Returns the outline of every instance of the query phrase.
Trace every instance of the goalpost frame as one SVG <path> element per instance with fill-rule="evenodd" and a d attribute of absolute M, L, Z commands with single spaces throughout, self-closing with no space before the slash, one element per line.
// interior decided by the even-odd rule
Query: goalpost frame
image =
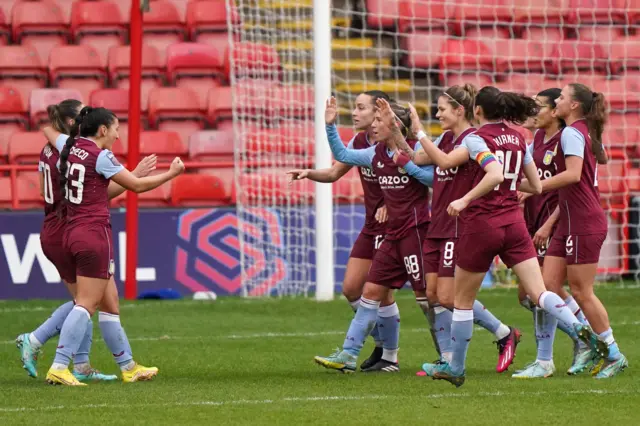
<path fill-rule="evenodd" d="M 324 0 L 313 0 L 314 88 L 315 120 L 315 165 L 317 169 L 332 167 L 332 157 L 326 137 L 324 117 L 325 102 L 331 95 L 331 59 L 332 55 L 331 46 L 331 2 Z M 333 202 L 332 185 L 324 183 L 315 183 L 315 232 L 316 254 L 315 262 L 316 272 L 316 301 L 328 301 L 334 298 L 335 279 L 334 264 L 334 255 Z"/>

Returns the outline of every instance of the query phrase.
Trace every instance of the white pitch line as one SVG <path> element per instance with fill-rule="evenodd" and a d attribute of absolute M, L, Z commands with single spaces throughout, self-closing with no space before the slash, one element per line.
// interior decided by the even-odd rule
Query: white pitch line
<path fill-rule="evenodd" d="M 402 398 L 398 396 L 375 395 L 365 395 L 361 396 L 326 396 L 292 397 L 277 399 L 249 400 L 251 399 L 211 401 L 171 402 L 136 404 L 110 404 L 106 403 L 98 404 L 70 405 L 57 405 L 37 407 L 0 407 L 0 413 L 41 412 L 64 410 L 117 409 L 151 407 L 169 407 L 222 406 L 284 404 L 294 402 L 310 403 L 332 401 L 359 401 Z M 586 390 L 562 391 L 553 392 L 549 391 L 519 392 L 501 392 L 455 393 L 420 394 L 420 398 L 447 399 L 481 397 L 494 397 L 498 396 L 507 397 L 553 395 L 568 394 L 587 395 L 591 394 L 604 395 L 636 394 L 640 391 L 620 390 L 595 390 L 584 389 Z"/>
<path fill-rule="evenodd" d="M 189 341 L 212 340 L 234 340 L 257 339 L 297 338 L 302 337 L 316 337 L 340 335 L 344 334 L 346 330 L 332 330 L 320 332 L 276 332 L 254 333 L 248 334 L 236 333 L 225 335 L 185 336 L 174 336 L 166 335 L 154 337 L 155 336 L 145 336 L 128 338 L 131 341 Z M 611 327 L 640 326 L 640 321 L 625 322 L 613 323 Z M 427 333 L 429 329 L 423 328 L 413 328 L 409 329 L 402 329 L 401 333 Z M 15 340 L 0 341 L 0 345 L 11 345 L 15 344 Z M 475 327 L 476 331 L 485 330 L 481 327 Z"/>

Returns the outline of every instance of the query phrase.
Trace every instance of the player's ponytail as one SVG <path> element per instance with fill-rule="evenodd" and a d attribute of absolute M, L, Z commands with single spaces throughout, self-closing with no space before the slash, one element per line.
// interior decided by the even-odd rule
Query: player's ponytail
<path fill-rule="evenodd" d="M 476 107 L 481 107 L 484 119 L 491 121 L 506 121 L 517 124 L 522 124 L 530 117 L 537 115 L 539 108 L 536 102 L 530 97 L 521 94 L 510 92 L 503 92 L 496 88 L 491 86 L 486 86 L 481 89 L 476 96 L 475 103 Z"/>
<path fill-rule="evenodd" d="M 390 106 L 398 121 L 401 123 L 400 128 L 402 133 L 405 138 L 409 135 L 411 127 L 411 113 L 409 109 L 402 106 L 396 103 L 391 103 Z"/>
<path fill-rule="evenodd" d="M 449 87 L 443 94 L 447 99 L 448 103 L 454 108 L 457 108 L 461 106 L 464 108 L 464 118 L 471 124 L 474 120 L 474 102 L 478 91 L 476 87 L 471 84 L 465 84 L 463 85 L 457 85 Z"/>
<path fill-rule="evenodd" d="M 602 136 L 608 117 L 606 104 L 604 95 L 599 92 L 592 92 L 590 88 L 582 84 L 576 83 L 572 83 L 568 85 L 572 88 L 573 94 L 573 100 L 579 103 L 584 117 L 588 125 L 589 135 L 591 139 L 591 149 L 600 164 L 606 163 L 606 155 L 603 151 L 602 146 Z"/>
<path fill-rule="evenodd" d="M 50 105 L 47 108 L 48 117 L 52 127 L 57 131 L 61 133 L 69 133 L 71 125 L 68 123 L 72 120 L 75 120 L 79 113 L 82 102 L 74 99 L 66 99 L 58 104 Z"/>
<path fill-rule="evenodd" d="M 60 154 L 60 167 L 59 165 L 60 174 L 59 178 L 60 188 L 63 204 L 66 197 L 66 192 L 68 165 L 68 157 L 71 149 L 75 143 L 76 137 L 79 135 L 81 126 L 83 121 L 86 117 L 93 109 L 90 107 L 84 107 L 80 112 L 69 132 L 69 136 L 66 141 L 64 146 Z M 62 212 L 65 209 L 61 209 Z"/>

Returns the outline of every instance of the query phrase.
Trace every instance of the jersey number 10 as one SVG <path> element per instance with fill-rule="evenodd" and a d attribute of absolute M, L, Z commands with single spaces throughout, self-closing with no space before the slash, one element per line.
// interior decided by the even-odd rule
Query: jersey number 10
<path fill-rule="evenodd" d="M 515 191 L 518 178 L 519 178 L 521 169 L 522 161 L 522 151 L 515 151 L 516 157 L 516 161 L 515 166 L 513 171 L 510 171 L 510 167 L 512 158 L 513 151 L 501 151 L 497 150 L 495 154 L 498 160 L 503 166 L 503 174 L 505 181 L 512 180 L 509 188 L 511 191 Z M 499 190 L 500 186 L 501 185 L 497 185 L 493 190 Z"/>

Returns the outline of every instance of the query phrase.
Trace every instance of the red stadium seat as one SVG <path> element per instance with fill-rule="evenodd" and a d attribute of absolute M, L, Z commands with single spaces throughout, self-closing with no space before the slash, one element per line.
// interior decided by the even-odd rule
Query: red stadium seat
<path fill-rule="evenodd" d="M 167 49 L 167 74 L 169 81 L 179 87 L 186 87 L 193 90 L 198 96 L 200 103 L 204 109 L 206 105 L 208 92 L 213 87 L 219 86 L 225 81 L 224 71 L 224 58 L 226 46 L 215 47 L 210 45 L 199 43 L 177 43 L 170 45 Z"/>
<path fill-rule="evenodd" d="M 237 191 L 237 195 L 242 203 L 246 205 L 281 205 L 285 206 L 308 205 L 312 203 L 314 198 L 314 183 L 308 180 L 297 181 L 293 185 L 289 185 L 288 179 L 286 175 L 286 170 L 267 170 L 257 173 L 243 173 L 240 177 L 240 185 Z"/>
<path fill-rule="evenodd" d="M 143 43 L 153 46 L 157 48 L 162 58 L 164 58 L 167 48 L 172 44 L 182 42 L 186 37 L 186 30 L 181 21 L 182 20 L 174 4 L 169 1 L 163 0 L 157 0 L 152 3 L 150 11 L 143 14 Z"/>
<path fill-rule="evenodd" d="M 275 108 L 273 108 L 273 99 L 278 86 L 277 83 L 268 80 L 248 79 L 237 81 L 235 87 L 221 87 L 210 90 L 208 99 L 207 116 L 210 123 L 218 128 L 228 125 L 233 120 L 232 99 L 233 95 L 235 102 L 236 110 L 240 115 L 249 119 L 271 121 L 277 117 Z"/>
<path fill-rule="evenodd" d="M 513 5 L 514 17 L 513 19 L 516 24 L 521 24 L 525 28 L 531 26 L 535 28 L 544 28 L 548 26 L 558 26 L 564 23 L 568 20 L 570 12 L 569 4 L 570 0 L 511 0 Z"/>
<path fill-rule="evenodd" d="M 315 139 L 312 127 L 305 124 L 304 126 L 289 126 L 282 128 L 265 129 L 257 131 L 244 132 L 239 136 L 243 142 L 240 149 L 248 159 L 247 167 L 253 168 L 258 167 L 276 167 L 305 168 L 312 167 L 314 144 Z"/>
<path fill-rule="evenodd" d="M 36 50 L 31 46 L 13 45 L 15 46 L 4 46 L 0 47 L 0 78 L 3 84 L 11 86 L 19 92 L 23 102 L 23 106 L 27 106 L 31 90 L 45 87 L 47 82 L 47 72 L 40 59 Z"/>
<path fill-rule="evenodd" d="M 103 107 L 112 111 L 119 116 L 124 116 L 128 115 L 129 109 L 129 91 L 125 89 L 100 89 L 91 93 L 89 100 L 89 105 L 96 107 Z"/>
<path fill-rule="evenodd" d="M 618 74 L 626 70 L 636 70 L 640 69 L 640 35 L 629 37 L 621 37 L 612 44 L 609 54 L 611 72 L 614 74 Z"/>
<path fill-rule="evenodd" d="M 593 41 L 586 41 L 566 40 L 557 44 L 554 48 L 551 54 L 551 58 L 548 63 L 551 68 L 551 72 L 555 74 L 572 73 L 583 71 L 594 72 L 607 72 L 608 66 L 607 55 L 601 46 Z"/>
<path fill-rule="evenodd" d="M 159 162 L 171 162 L 176 156 L 181 157 L 186 157 L 188 153 L 187 145 L 183 144 L 178 133 L 171 131 L 144 131 L 140 133 L 140 153 L 145 156 L 147 155 L 156 154 Z"/>
<path fill-rule="evenodd" d="M 39 55 L 43 60 L 47 60 L 52 49 L 55 46 L 68 43 L 69 37 L 69 30 L 67 26 L 66 21 L 61 10 L 56 4 L 47 2 L 31 2 L 21 1 L 15 3 L 12 9 L 12 30 L 13 40 L 20 44 L 28 44 L 33 46 L 37 50 Z"/>
<path fill-rule="evenodd" d="M 488 43 L 490 41 L 496 39 L 510 39 L 512 27 L 486 27 L 466 28 L 464 37 L 474 39 L 480 39 Z"/>
<path fill-rule="evenodd" d="M 11 135 L 8 146 L 8 155 L 10 163 L 21 164 L 37 164 L 39 161 L 40 154 L 46 142 L 46 140 L 41 132 L 37 131 L 31 132 L 16 132 Z"/>
<path fill-rule="evenodd" d="M 183 88 L 162 88 L 151 89 L 149 96 L 149 120 L 152 127 L 161 130 L 173 130 L 179 132 L 186 147 L 190 134 L 203 129 L 205 124 L 204 114 L 201 112 L 199 103 L 197 97 L 191 90 Z"/>
<path fill-rule="evenodd" d="M 280 72 L 280 58 L 274 46 L 268 44 L 245 42 L 238 42 L 233 45 L 233 48 L 228 50 L 225 56 L 225 75 L 230 76 L 232 71 L 231 66 L 231 57 L 233 57 L 234 65 L 234 72 L 237 77 L 246 77 L 261 78 L 278 79 Z"/>
<path fill-rule="evenodd" d="M 615 127 L 608 123 L 602 137 L 603 142 L 608 149 L 612 148 L 615 149 L 626 149 L 628 148 L 635 153 L 639 138 L 639 131 L 637 127 Z"/>
<path fill-rule="evenodd" d="M 376 29 L 394 29 L 396 25 L 396 20 L 398 17 L 401 0 L 366 0 L 366 6 L 367 26 Z"/>
<path fill-rule="evenodd" d="M 18 91 L 9 86 L 0 86 L 0 156 L 6 155 L 9 138 L 13 132 L 26 130 L 28 126 L 28 122 L 23 112 L 26 110 L 24 106 L 20 95 Z"/>
<path fill-rule="evenodd" d="M 52 104 L 56 104 L 66 99 L 76 99 L 81 101 L 85 101 L 80 91 L 72 89 L 36 89 L 31 92 L 29 109 L 32 126 L 37 126 L 44 122 L 48 122 L 47 107 Z"/>
<path fill-rule="evenodd" d="M 5 18 L 4 21 L 5 24 L 11 22 L 12 12 L 12 8 L 15 3 L 21 0 L 0 0 L 0 9 Z"/>
<path fill-rule="evenodd" d="M 169 207 L 170 204 L 173 181 L 169 181 L 159 187 L 149 191 L 138 194 L 138 202 L 141 207 Z M 111 200 L 111 207 L 126 207 L 126 198 L 127 192 L 126 192 Z M 151 175 L 161 173 L 164 171 L 157 170 Z"/>
<path fill-rule="evenodd" d="M 528 40 L 533 40 L 541 42 L 547 44 L 553 45 L 565 39 L 566 35 L 561 27 L 551 27 L 543 26 L 539 27 L 533 26 L 528 26 L 523 29 L 521 35 L 522 38 Z"/>
<path fill-rule="evenodd" d="M 277 115 L 284 118 L 309 119 L 313 119 L 315 110 L 314 97 L 314 88 L 312 85 L 298 84 L 284 85 L 274 87 L 273 103 L 272 107 Z"/>
<path fill-rule="evenodd" d="M 640 95 L 639 74 L 629 74 L 616 80 L 607 81 L 604 89 L 596 89 L 599 91 L 603 92 L 612 110 L 628 112 L 640 110 Z"/>
<path fill-rule="evenodd" d="M 18 175 L 16 183 L 16 187 L 17 193 L 15 194 L 19 202 L 19 209 L 28 209 L 41 208 L 44 204 L 44 200 L 40 193 L 39 177 L 37 172 L 23 172 Z M 5 209 L 12 209 L 12 190 L 11 179 L 8 177 L 0 177 L 0 208 Z"/>
<path fill-rule="evenodd" d="M 101 56 L 102 63 L 106 63 L 108 52 L 110 47 L 125 44 L 127 35 L 127 28 L 125 20 L 123 18 L 117 5 L 109 1 L 79 1 L 74 3 L 71 18 L 71 28 L 72 34 L 76 42 L 80 44 L 93 46 Z"/>
<path fill-rule="evenodd" d="M 626 0 L 570 0 L 570 6 L 569 24 L 577 26 L 594 23 L 603 24 L 615 24 L 624 25 L 626 22 Z"/>
<path fill-rule="evenodd" d="M 203 42 L 206 40 L 200 40 L 200 37 L 206 37 L 210 34 L 224 34 L 227 38 L 227 13 L 226 0 L 206 0 L 204 1 L 191 1 L 187 4 L 186 19 L 187 30 L 190 38 L 197 42 Z M 237 12 L 234 7 L 231 15 L 232 23 L 239 24 L 239 18 Z"/>
<path fill-rule="evenodd" d="M 514 13 L 512 0 L 465 0 L 463 4 L 455 8 L 455 20 L 461 34 L 465 34 L 466 29 L 481 27 L 509 27 L 512 21 Z"/>
<path fill-rule="evenodd" d="M 142 71 L 141 94 L 141 101 L 142 109 L 146 111 L 149 92 L 156 87 L 162 87 L 164 80 L 164 64 L 156 48 L 152 46 L 142 45 Z M 125 89 L 129 89 L 130 55 L 130 46 L 114 46 L 109 50 L 108 63 L 108 70 L 110 79 L 113 86 L 118 88 Z"/>
<path fill-rule="evenodd" d="M 345 204 L 364 203 L 364 192 L 356 166 L 350 170 L 350 171 L 337 181 L 333 185 L 334 200 L 341 204 Z"/>
<path fill-rule="evenodd" d="M 338 132 L 342 141 L 347 142 L 351 140 L 355 136 L 357 132 L 351 127 L 339 126 L 338 128 Z"/>
<path fill-rule="evenodd" d="M 490 85 L 494 85 L 493 78 L 489 75 L 481 73 L 467 74 L 469 73 L 450 73 L 442 76 L 442 85 L 446 88 L 456 85 L 463 85 L 468 83 L 474 85 L 478 89 Z"/>
<path fill-rule="evenodd" d="M 405 65 L 410 68 L 432 69 L 437 67 L 440 63 L 441 58 L 448 38 L 443 30 L 439 30 L 426 32 L 419 31 L 407 34 L 405 37 L 402 37 L 402 49 L 407 51 Z"/>
<path fill-rule="evenodd" d="M 491 50 L 482 42 L 478 40 L 456 39 L 449 39 L 445 42 L 444 51 L 440 63 L 440 69 L 443 73 L 455 71 L 470 72 L 481 70 L 485 72 L 492 72 L 494 67 L 494 59 Z"/>
<path fill-rule="evenodd" d="M 598 165 L 598 175 L 597 177 L 599 190 L 602 195 L 622 193 L 628 192 L 628 188 L 626 183 L 627 171 L 630 167 L 628 163 L 624 160 L 612 159 L 605 165 Z"/>
<path fill-rule="evenodd" d="M 420 0 L 400 0 L 397 9 L 397 13 L 393 13 L 394 7 L 387 9 L 389 2 L 385 2 L 381 0 L 367 0 L 369 15 L 368 19 L 369 25 L 389 27 L 384 20 L 388 20 L 387 16 L 398 16 L 398 29 L 400 33 L 405 33 L 413 29 L 416 30 L 444 30 L 452 24 L 455 18 L 454 3 L 446 0 L 438 0 L 427 2 Z M 371 17 L 372 9 L 376 11 Z"/>
<path fill-rule="evenodd" d="M 232 124 L 233 118 L 233 88 L 228 86 L 226 87 L 221 87 L 210 89 L 208 96 L 207 111 L 207 118 L 212 126 L 219 128 L 222 123 L 227 123 L 227 125 Z"/>
<path fill-rule="evenodd" d="M 503 81 L 497 83 L 494 85 L 503 91 L 522 93 L 532 96 L 536 94 L 542 90 L 553 86 L 552 82 L 546 79 L 545 74 L 527 74 L 513 73 L 511 74 L 507 74 L 501 75 Z"/>
<path fill-rule="evenodd" d="M 234 159 L 234 134 L 233 130 L 211 130 L 197 132 L 191 135 L 189 139 L 189 157 L 194 160 L 205 162 L 216 162 L 233 163 Z"/>
<path fill-rule="evenodd" d="M 545 43 L 534 40 L 512 39 L 497 39 L 492 42 L 487 41 L 487 44 L 494 48 L 493 52 L 496 58 L 497 73 L 516 72 L 545 72 L 545 63 L 550 56 L 553 46 Z"/>
<path fill-rule="evenodd" d="M 228 205 L 233 203 L 233 194 L 228 191 L 223 181 L 216 176 L 200 174 L 183 174 L 175 179 L 172 192 L 172 204 L 177 205 L 188 206 L 207 205 L 205 206 L 218 205 Z"/>
<path fill-rule="evenodd" d="M 7 23 L 7 16 L 11 16 L 9 15 L 5 15 L 4 11 L 0 8 L 0 45 L 4 45 L 7 44 L 10 38 L 11 33 L 10 28 Z"/>
<path fill-rule="evenodd" d="M 81 92 L 83 99 L 89 99 L 90 93 L 105 86 L 107 82 L 107 76 L 105 66 L 98 53 L 93 47 L 85 45 L 77 46 L 57 46 L 53 48 L 49 60 L 49 68 L 51 83 L 53 86 L 63 88 L 73 88 Z M 73 61 L 68 59 L 73 57 Z"/>

